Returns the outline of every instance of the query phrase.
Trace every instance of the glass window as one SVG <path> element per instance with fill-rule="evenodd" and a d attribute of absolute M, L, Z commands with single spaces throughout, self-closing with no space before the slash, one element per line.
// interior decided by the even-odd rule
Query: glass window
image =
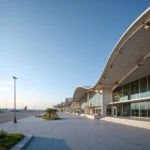
<path fill-rule="evenodd" d="M 139 103 L 140 105 L 140 117 L 147 117 L 147 102 L 141 102 Z"/>
<path fill-rule="evenodd" d="M 122 87 L 120 87 L 116 88 L 113 92 L 113 100 L 114 102 L 121 101 L 122 95 Z"/>
<path fill-rule="evenodd" d="M 130 116 L 130 104 L 123 104 L 123 116 Z"/>
<path fill-rule="evenodd" d="M 82 108 L 81 113 L 84 114 L 84 109 L 83 110 Z"/>
<path fill-rule="evenodd" d="M 111 115 L 111 107 L 107 107 L 107 115 Z"/>
<path fill-rule="evenodd" d="M 139 80 L 138 80 L 131 82 L 131 99 L 138 99 L 139 97 Z"/>
<path fill-rule="evenodd" d="M 117 108 L 117 116 L 122 116 L 122 105 L 118 105 Z"/>
<path fill-rule="evenodd" d="M 130 84 L 127 84 L 123 85 L 123 95 L 122 100 L 130 100 Z"/>
<path fill-rule="evenodd" d="M 114 90 L 113 93 L 113 102 L 115 102 L 119 101 L 119 95 L 117 90 Z"/>
<path fill-rule="evenodd" d="M 99 106 L 98 108 L 94 108 L 93 110 L 93 114 L 101 114 L 101 108 Z"/>
<path fill-rule="evenodd" d="M 134 116 L 135 112 L 135 103 L 131 103 L 131 116 Z"/>
<path fill-rule="evenodd" d="M 140 98 L 144 98 L 147 97 L 147 77 L 143 77 L 145 78 L 140 79 Z"/>
<path fill-rule="evenodd" d="M 83 98 L 81 101 L 81 108 L 85 108 L 83 107 L 87 106 L 87 100 Z"/>
<path fill-rule="evenodd" d="M 139 117 L 139 103 L 132 103 L 131 106 L 131 115 L 137 117 Z"/>
<path fill-rule="evenodd" d="M 89 92 L 89 106 L 100 106 L 101 104 L 102 95 L 98 93 L 91 91 L 93 92 Z"/>
<path fill-rule="evenodd" d="M 136 116 L 139 117 L 139 103 L 135 103 Z"/>

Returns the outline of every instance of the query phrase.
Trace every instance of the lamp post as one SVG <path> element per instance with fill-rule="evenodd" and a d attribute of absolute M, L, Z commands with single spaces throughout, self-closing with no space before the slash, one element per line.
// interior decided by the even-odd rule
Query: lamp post
<path fill-rule="evenodd" d="M 14 77 L 13 76 L 14 82 L 14 118 L 13 123 L 17 123 L 16 114 L 16 79 L 18 78 Z"/>

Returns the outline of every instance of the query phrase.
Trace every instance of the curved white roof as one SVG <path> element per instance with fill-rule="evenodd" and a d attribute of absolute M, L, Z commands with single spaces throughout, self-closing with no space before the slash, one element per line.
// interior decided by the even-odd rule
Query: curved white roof
<path fill-rule="evenodd" d="M 75 90 L 73 97 L 73 101 L 79 101 L 79 100 L 88 90 L 92 88 L 92 86 L 79 86 L 81 87 L 77 87 Z"/>
<path fill-rule="evenodd" d="M 112 90 L 123 82 L 124 82 L 125 79 L 131 75 L 133 71 L 137 70 L 139 68 L 138 63 L 141 63 L 145 58 L 144 62 L 150 55 L 150 28 L 146 29 L 144 28 L 144 24 L 146 23 L 150 23 L 150 7 L 140 15 L 131 25 L 122 36 L 117 43 L 114 48 L 109 58 L 101 76 L 94 86 L 90 87 L 77 87 L 75 90 L 73 97 L 73 101 L 79 101 L 84 94 L 89 90 L 93 89 L 108 88 L 112 88 Z M 120 20 L 120 24 L 121 26 L 121 22 Z"/>
<path fill-rule="evenodd" d="M 71 101 L 72 101 L 72 98 L 66 98 L 66 100 Z"/>
<path fill-rule="evenodd" d="M 72 98 L 66 98 L 65 102 L 65 106 L 67 106 L 71 105 L 72 101 Z"/>

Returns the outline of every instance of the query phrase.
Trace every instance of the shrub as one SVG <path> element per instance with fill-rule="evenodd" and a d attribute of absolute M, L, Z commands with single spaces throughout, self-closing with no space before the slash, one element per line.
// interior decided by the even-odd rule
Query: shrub
<path fill-rule="evenodd" d="M 44 111 L 48 114 L 49 118 L 53 115 L 51 114 L 55 111 L 52 110 L 55 110 L 51 108 L 48 108 Z"/>
<path fill-rule="evenodd" d="M 45 111 L 49 117 L 49 118 L 53 116 L 56 116 L 57 112 L 56 114 L 57 110 L 58 109 L 49 108 L 48 107 Z"/>
<path fill-rule="evenodd" d="M 1 131 L 0 129 L 0 138 L 5 138 L 7 136 L 7 132 L 2 129 Z"/>
<path fill-rule="evenodd" d="M 48 120 L 57 120 L 61 118 L 59 116 L 55 116 L 47 117 L 49 116 L 45 116 L 41 119 Z"/>

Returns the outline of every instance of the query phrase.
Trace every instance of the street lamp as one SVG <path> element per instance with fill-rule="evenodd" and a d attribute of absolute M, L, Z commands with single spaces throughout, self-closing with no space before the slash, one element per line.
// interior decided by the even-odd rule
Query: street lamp
<path fill-rule="evenodd" d="M 16 80 L 17 78 L 13 76 L 14 82 L 14 118 L 13 123 L 17 123 L 16 114 Z"/>

